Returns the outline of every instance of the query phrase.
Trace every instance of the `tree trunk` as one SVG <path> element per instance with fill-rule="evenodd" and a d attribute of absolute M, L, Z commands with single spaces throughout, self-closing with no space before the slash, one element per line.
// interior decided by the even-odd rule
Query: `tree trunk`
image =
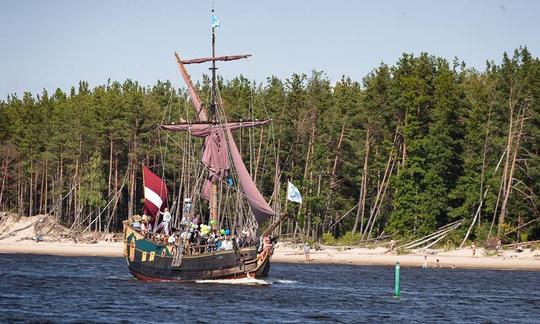
<path fill-rule="evenodd" d="M 397 126 L 394 138 L 392 150 L 390 152 L 387 162 L 382 181 L 378 188 L 376 197 L 372 207 L 370 211 L 370 215 L 364 231 L 360 240 L 369 239 L 372 229 L 376 219 L 379 214 L 381 205 L 387 188 L 389 184 L 391 175 L 397 158 L 394 152 L 394 148 L 398 140 L 399 128 Z"/>
<path fill-rule="evenodd" d="M 107 193 L 107 197 L 110 199 L 111 194 L 112 190 L 112 184 L 113 164 L 113 144 L 112 135 L 110 138 L 109 164 L 108 182 L 107 189 L 108 189 Z M 108 214 L 107 212 L 109 219 L 111 216 L 111 207 L 108 208 Z"/>
<path fill-rule="evenodd" d="M 486 158 L 488 145 L 489 136 L 489 132 L 491 116 L 491 105 L 489 110 L 487 123 L 486 130 L 486 135 L 484 143 L 483 151 L 482 166 L 481 175 L 480 194 L 480 198 L 479 205 L 483 205 L 483 195 L 484 189 L 483 189 L 485 177 Z M 481 210 L 478 215 L 478 226 L 480 226 L 481 220 Z"/>
<path fill-rule="evenodd" d="M 3 198 L 3 194 L 6 182 L 8 171 L 8 162 L 6 159 L 3 164 L 3 169 L 2 184 L 0 190 L 0 207 L 1 209 Z"/>
<path fill-rule="evenodd" d="M 339 159 L 339 153 L 341 145 L 343 140 L 345 127 L 345 120 L 342 125 L 335 156 L 331 174 L 330 179 L 330 189 L 327 197 L 325 209 L 325 221 L 326 219 L 330 213 L 330 203 L 332 199 L 332 195 L 335 187 L 336 187 L 336 175 L 337 167 Z"/>
<path fill-rule="evenodd" d="M 364 159 L 363 172 L 361 181 L 361 185 L 356 216 L 354 225 L 352 231 L 353 235 L 356 231 L 360 220 L 360 232 L 363 233 L 363 228 L 365 209 L 366 193 L 367 189 L 366 189 L 368 174 L 367 175 L 368 169 L 368 164 L 370 145 L 369 146 L 370 136 L 370 131 L 369 126 L 366 132 L 366 136 L 364 154 Z"/>
<path fill-rule="evenodd" d="M 132 216 L 134 213 L 135 194 L 136 180 L 136 170 L 137 168 L 136 163 L 137 165 L 135 154 L 136 156 L 137 144 L 137 135 L 135 132 L 133 135 L 133 150 L 130 155 L 132 158 L 130 159 L 131 163 L 130 162 L 131 167 L 130 186 L 129 195 L 128 212 L 128 216 Z"/>
<path fill-rule="evenodd" d="M 44 179 L 45 183 L 44 198 L 44 210 L 48 215 L 48 192 L 49 188 L 48 183 L 49 183 L 48 176 L 48 160 L 46 157 L 45 162 L 45 172 Z"/>
<path fill-rule="evenodd" d="M 501 192 L 503 199 L 503 204 L 500 209 L 499 220 L 498 233 L 500 236 L 502 228 L 501 228 L 504 223 L 506 212 L 506 206 L 504 206 L 504 197 L 506 197 L 507 184 L 510 165 L 510 159 L 512 154 L 513 130 L 513 123 L 514 105 L 512 100 L 513 86 L 510 90 L 509 101 L 509 124 L 507 141 L 506 150 L 507 153 L 503 170 L 501 185 Z"/>
<path fill-rule="evenodd" d="M 33 179 L 32 175 L 33 169 L 33 162 L 31 159 L 30 164 L 30 175 L 29 180 L 30 178 L 29 191 L 29 209 L 28 216 L 32 216 L 33 214 L 33 190 L 32 192 L 33 186 Z"/>
<path fill-rule="evenodd" d="M 526 103 L 521 112 L 519 130 L 517 136 L 515 147 L 513 149 L 513 154 L 511 164 L 509 168 L 509 174 L 507 180 L 505 181 L 506 185 L 506 190 L 505 188 L 504 193 L 499 220 L 499 229 L 498 233 L 501 234 L 502 226 L 505 221 L 505 216 L 507 212 L 507 206 L 508 202 L 512 189 L 513 179 L 516 163 L 517 157 L 520 150 L 520 142 L 523 130 L 525 119 L 525 111 L 527 103 Z M 507 161 L 509 156 L 511 154 L 507 154 Z M 509 137 L 510 136 L 514 137 L 510 133 Z"/>

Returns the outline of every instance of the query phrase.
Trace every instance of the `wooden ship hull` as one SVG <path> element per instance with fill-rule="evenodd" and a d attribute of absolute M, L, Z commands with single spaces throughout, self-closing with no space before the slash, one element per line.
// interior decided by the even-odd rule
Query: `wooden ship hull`
<path fill-rule="evenodd" d="M 202 280 L 253 278 L 264 278 L 268 276 L 270 265 L 270 255 L 260 258 L 255 247 L 242 248 L 237 250 L 217 251 L 192 255 L 177 254 L 176 247 L 168 244 L 162 245 L 148 239 L 139 231 L 126 224 L 124 230 L 124 253 L 130 273 L 139 280 L 153 282 L 184 282 Z"/>

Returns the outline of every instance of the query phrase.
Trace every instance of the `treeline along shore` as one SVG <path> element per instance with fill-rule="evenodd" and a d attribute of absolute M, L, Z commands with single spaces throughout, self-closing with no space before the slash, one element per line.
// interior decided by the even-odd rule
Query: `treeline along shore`
<path fill-rule="evenodd" d="M 231 80 L 219 80 L 219 91 L 229 119 L 273 119 L 270 127 L 244 130 L 235 133 L 248 170 L 265 195 L 280 212 L 285 210 L 284 190 L 288 178 L 301 190 L 304 199 L 302 204 L 288 203 L 286 209 L 291 216 L 277 230 L 280 234 L 325 241 L 344 239 L 357 243 L 380 237 L 411 241 L 429 234 L 448 224 L 456 224 L 439 243 L 459 245 L 465 237 L 480 244 L 501 239 L 503 244 L 540 239 L 539 207 L 540 173 L 540 61 L 525 48 L 520 48 L 510 55 L 504 54 L 500 63 L 487 62 L 484 72 L 472 69 L 457 59 L 452 62 L 425 53 L 418 56 L 405 54 L 393 65 L 382 64 L 359 82 L 345 76 L 334 84 L 321 72 L 315 71 L 308 75 L 293 74 L 285 80 L 270 76 L 265 82 L 257 83 L 240 76 Z M 111 82 L 92 88 L 84 81 L 66 93 L 59 89 L 52 93 L 11 95 L 0 102 L 0 209 L 24 215 L 49 214 L 73 230 L 120 231 L 126 215 L 142 212 L 142 165 L 149 166 L 167 180 L 170 203 L 181 201 L 187 191 L 185 185 L 189 170 L 198 166 L 190 157 L 200 155 L 200 140 L 179 133 L 165 134 L 157 124 L 196 119 L 185 89 L 175 89 L 170 82 L 160 82 L 148 88 L 128 79 L 123 82 Z M 205 78 L 197 85 L 203 100 L 209 98 L 209 79 Z M 276 173 L 281 190 L 273 194 Z"/>

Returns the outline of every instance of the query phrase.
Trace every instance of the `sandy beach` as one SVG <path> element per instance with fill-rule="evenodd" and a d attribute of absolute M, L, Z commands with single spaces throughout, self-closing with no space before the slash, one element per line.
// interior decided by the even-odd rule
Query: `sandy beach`
<path fill-rule="evenodd" d="M 427 254 L 428 267 L 433 268 L 437 266 L 437 258 L 441 268 L 495 269 L 540 270 L 540 251 L 532 251 L 526 250 L 520 253 L 505 250 L 501 256 L 484 256 L 482 249 L 477 250 L 477 257 L 472 257 L 470 249 L 462 249 L 451 251 L 441 251 L 434 254 Z M 343 264 L 363 266 L 393 266 L 398 261 L 402 267 L 421 267 L 424 263 L 424 254 L 416 253 L 404 255 L 397 255 L 385 253 L 386 249 L 382 248 L 369 249 L 365 248 L 352 248 L 341 251 L 336 247 L 323 247 L 323 250 L 310 252 L 311 264 Z M 28 240 L 16 242 L 0 242 L 0 253 L 48 254 L 66 256 L 88 256 L 121 257 L 123 249 L 121 242 L 107 242 L 101 241 L 93 244 L 66 242 L 42 242 L 36 243 Z M 286 244 L 277 244 L 272 262 L 293 263 L 307 263 L 300 247 L 296 248 Z"/>
<path fill-rule="evenodd" d="M 413 253 L 404 255 L 396 255 L 391 253 L 387 253 L 387 249 L 382 247 L 373 249 L 363 248 L 353 248 L 342 251 L 336 247 L 324 247 L 323 251 L 311 251 L 310 254 L 311 263 L 326 263 L 339 264 L 381 266 L 392 266 L 399 262 L 402 267 L 422 267 L 426 256 L 428 268 L 433 268 L 437 267 L 437 260 L 439 260 L 439 267 L 444 268 L 492 269 L 501 269 L 540 270 L 540 251 L 532 251 L 526 250 L 520 253 L 516 253 L 512 251 L 504 251 L 501 256 L 487 256 L 483 255 L 483 249 L 478 249 L 475 257 L 472 257 L 472 253 L 470 249 L 461 249 L 450 251 L 442 251 L 432 250 L 430 254 L 422 254 L 421 251 L 413 251 Z M 299 249 L 293 249 L 289 247 L 281 247 L 278 245 L 273 257 L 273 262 L 301 263 L 305 263 L 305 257 Z"/>
<path fill-rule="evenodd" d="M 509 249 L 503 251 L 499 256 L 487 255 L 483 248 L 478 248 L 473 258 L 471 248 L 466 248 L 449 251 L 438 250 L 434 249 L 427 252 L 420 250 L 410 250 L 411 254 L 399 255 L 388 253 L 387 247 L 365 248 L 349 247 L 323 246 L 321 250 L 310 249 L 311 264 L 343 264 L 363 266 L 393 266 L 398 261 L 402 267 L 422 267 L 426 255 L 428 268 L 436 268 L 438 258 L 440 268 L 503 269 L 540 270 L 540 250 L 525 249 L 520 252 Z M 99 237 L 96 243 L 75 242 L 71 239 L 63 238 L 68 229 L 56 224 L 46 216 L 7 218 L 0 229 L 0 253 L 45 254 L 67 256 L 87 256 L 122 257 L 123 244 L 119 242 L 107 242 L 101 234 L 86 233 L 86 237 Z M 307 263 L 303 254 L 301 245 L 280 242 L 276 245 L 272 262 L 293 263 Z M 41 233 L 47 233 L 41 242 L 32 241 L 37 227 Z"/>

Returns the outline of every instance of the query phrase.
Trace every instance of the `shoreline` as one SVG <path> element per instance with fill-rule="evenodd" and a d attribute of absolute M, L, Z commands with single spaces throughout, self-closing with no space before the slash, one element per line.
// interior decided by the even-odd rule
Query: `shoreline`
<path fill-rule="evenodd" d="M 439 262 L 440 269 L 475 269 L 498 270 L 515 270 L 540 271 L 540 256 L 534 259 L 526 258 L 514 258 L 483 256 L 474 257 L 470 256 L 453 256 L 442 253 L 435 255 L 428 255 L 427 268 L 437 268 L 437 258 Z M 310 253 L 310 264 L 335 264 L 361 266 L 380 266 L 393 267 L 398 261 L 401 267 L 412 268 L 422 268 L 424 261 L 424 254 L 418 254 L 397 255 L 387 254 L 335 254 L 328 256 L 323 255 L 327 252 Z M 272 260 L 273 262 L 288 263 L 306 263 L 304 255 L 300 254 L 278 253 L 274 253 Z"/>
<path fill-rule="evenodd" d="M 420 253 L 401 255 L 387 254 L 384 248 L 369 249 L 365 248 L 354 248 L 342 251 L 335 247 L 326 247 L 321 251 L 310 251 L 311 262 L 307 262 L 298 248 L 293 248 L 287 245 L 278 244 L 272 258 L 272 262 L 279 263 L 314 264 L 334 264 L 364 266 L 394 266 L 398 261 L 401 267 L 423 267 L 425 254 Z M 472 257 L 469 248 L 460 250 L 446 251 L 427 255 L 428 268 L 436 268 L 436 260 L 439 259 L 441 269 L 475 269 L 540 271 L 540 251 L 528 251 L 521 253 L 515 253 L 511 251 L 504 251 L 502 256 L 484 256 L 480 248 L 476 257 Z M 93 244 L 66 242 L 42 242 L 36 243 L 32 241 L 4 242 L 0 241 L 0 254 L 33 254 L 52 255 L 72 257 L 122 257 L 123 249 L 123 243 L 119 242 L 114 243 L 101 241 Z"/>
<path fill-rule="evenodd" d="M 123 243 L 118 242 L 110 243 L 101 241 L 97 243 L 93 244 L 66 242 L 42 242 L 36 243 L 32 241 L 22 242 L 0 242 L 0 254 L 27 254 L 50 255 L 77 257 L 82 257 L 86 256 L 95 257 L 122 257 Z"/>

